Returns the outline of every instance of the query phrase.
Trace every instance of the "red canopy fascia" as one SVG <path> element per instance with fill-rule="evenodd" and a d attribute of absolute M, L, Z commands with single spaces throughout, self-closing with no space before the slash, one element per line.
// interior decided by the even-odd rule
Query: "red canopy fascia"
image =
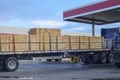
<path fill-rule="evenodd" d="M 103 10 L 103 11 L 107 9 L 109 9 L 115 7 L 120 7 L 120 0 L 105 0 L 105 1 L 98 3 L 90 5 L 83 7 L 78 8 L 71 10 L 65 11 L 63 14 L 63 18 L 65 19 L 70 17 L 74 17 L 79 15 L 80 16 L 91 13 L 91 12 L 95 13 L 94 12 L 98 11 L 98 12 Z"/>

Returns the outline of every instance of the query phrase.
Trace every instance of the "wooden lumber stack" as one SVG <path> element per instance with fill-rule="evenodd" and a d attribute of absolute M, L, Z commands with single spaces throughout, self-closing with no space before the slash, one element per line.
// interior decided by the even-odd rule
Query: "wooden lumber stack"
<path fill-rule="evenodd" d="M 65 50 L 65 45 L 63 41 L 63 36 L 57 36 L 58 42 L 58 50 Z"/>
<path fill-rule="evenodd" d="M 63 37 L 61 36 L 54 36 L 52 37 L 51 38 L 51 49 L 54 50 L 64 50 L 65 46 L 63 42 Z"/>
<path fill-rule="evenodd" d="M 80 49 L 89 49 L 89 40 L 88 36 L 80 36 Z"/>
<path fill-rule="evenodd" d="M 2 51 L 0 52 L 13 52 L 14 51 L 13 46 L 15 42 L 15 51 L 28 51 L 28 36 L 26 35 L 14 34 L 14 42 L 13 39 L 13 34 L 0 34 L 0 41 L 1 45 L 0 46 L 1 46 L 0 50 Z"/>
<path fill-rule="evenodd" d="M 103 47 L 103 43 L 102 45 L 103 41 L 103 38 L 101 37 L 89 37 L 90 39 L 90 49 L 99 49 Z"/>
<path fill-rule="evenodd" d="M 32 35 L 36 35 L 45 36 L 49 37 L 47 36 L 60 36 L 61 34 L 61 30 L 59 29 L 53 29 L 41 28 L 33 28 L 29 30 L 29 34 Z"/>
<path fill-rule="evenodd" d="M 57 49 L 57 45 L 60 45 L 62 43 L 58 44 L 60 43 L 56 44 L 56 38 L 60 39 L 58 38 L 60 37 L 56 37 L 61 35 L 61 33 L 60 29 L 53 29 L 39 28 L 32 28 L 34 29 L 30 29 L 29 34 L 33 36 L 36 36 L 37 37 L 37 41 L 38 41 L 40 42 L 38 43 L 30 43 L 33 45 L 34 44 L 34 46 L 31 46 L 31 50 L 53 50 L 62 49 L 58 47 Z M 33 38 L 32 36 L 31 39 Z M 38 47 L 39 45 L 39 49 Z M 38 39 L 39 37 L 39 40 Z"/>
<path fill-rule="evenodd" d="M 45 36 L 31 35 L 30 34 L 30 38 L 31 50 L 33 51 L 38 50 L 42 51 L 47 50 L 63 50 L 64 47 L 62 41 L 62 36 L 53 36 L 51 37 Z"/>
<path fill-rule="evenodd" d="M 12 42 L 13 40 L 12 35 L 8 34 L 0 34 L 0 52 L 9 52 L 13 51 L 13 47 Z"/>
<path fill-rule="evenodd" d="M 71 35 L 62 36 L 60 32 L 60 29 L 53 29 L 37 28 L 32 28 L 34 29 L 30 29 L 29 34 L 30 35 L 11 34 L 0 34 L 0 52 L 10 52 L 17 51 L 15 52 L 20 51 L 42 51 L 53 50 L 51 51 L 56 50 L 75 50 L 92 49 L 101 49 L 103 46 L 103 39 L 102 37 L 98 37 L 82 36 L 69 36 Z M 14 39 L 13 36 L 14 35 Z"/>
<path fill-rule="evenodd" d="M 70 36 L 63 36 L 63 44 L 65 47 L 64 51 L 65 50 L 70 50 L 71 49 L 70 42 Z"/>
<path fill-rule="evenodd" d="M 78 36 L 70 36 L 70 40 L 71 44 L 70 45 L 72 50 L 76 50 L 80 49 L 80 45 L 79 47 L 80 43 L 79 45 L 80 39 L 79 41 L 80 37 Z"/>
<path fill-rule="evenodd" d="M 65 46 L 65 50 L 78 50 L 82 49 L 80 50 L 85 49 L 101 49 L 102 48 L 103 38 L 101 37 L 96 37 L 82 36 L 63 36 L 63 42 Z"/>
<path fill-rule="evenodd" d="M 28 42 L 28 36 L 26 35 L 15 34 L 14 36 L 15 44 L 15 50 L 18 51 L 28 51 L 28 45 L 29 47 Z"/>

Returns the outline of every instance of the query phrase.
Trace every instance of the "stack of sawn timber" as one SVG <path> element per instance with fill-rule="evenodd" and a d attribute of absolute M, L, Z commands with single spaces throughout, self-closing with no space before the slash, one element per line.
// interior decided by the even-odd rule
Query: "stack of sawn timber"
<path fill-rule="evenodd" d="M 73 50 L 90 49 L 101 49 L 103 45 L 103 39 L 102 37 L 98 37 L 82 36 L 72 36 L 68 35 L 70 36 L 65 35 L 67 36 L 62 36 L 61 34 L 61 30 L 59 29 L 54 29 L 38 28 L 34 28 L 29 30 L 29 35 L 12 34 L 0 34 L 0 52 L 5 52 L 22 51 L 36 51 L 53 50 Z"/>
<path fill-rule="evenodd" d="M 13 34 L 0 34 L 0 52 L 8 52 L 21 51 L 28 51 L 28 39 L 27 35 Z"/>
<path fill-rule="evenodd" d="M 39 28 L 33 28 L 32 30 L 31 28 L 29 32 L 30 36 L 31 46 L 31 50 L 43 51 L 46 50 L 62 50 L 65 48 L 61 45 L 63 45 L 62 40 L 61 32 L 60 29 L 53 29 Z"/>

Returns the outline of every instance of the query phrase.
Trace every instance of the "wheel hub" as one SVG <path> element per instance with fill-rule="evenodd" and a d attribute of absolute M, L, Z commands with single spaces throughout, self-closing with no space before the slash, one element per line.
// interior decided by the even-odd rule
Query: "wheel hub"
<path fill-rule="evenodd" d="M 15 69 L 17 65 L 15 61 L 14 60 L 10 60 L 8 63 L 8 67 L 11 69 Z"/>

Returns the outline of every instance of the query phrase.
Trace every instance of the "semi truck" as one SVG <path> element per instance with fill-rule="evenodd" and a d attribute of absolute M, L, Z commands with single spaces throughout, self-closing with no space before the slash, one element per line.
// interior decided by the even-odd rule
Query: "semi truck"
<path fill-rule="evenodd" d="M 101 29 L 101 35 L 104 39 L 103 44 L 103 49 L 96 50 L 95 48 L 95 50 L 91 49 L 87 50 L 81 50 L 77 52 L 73 53 L 69 52 L 68 54 L 71 56 L 80 56 L 81 63 L 82 62 L 86 64 L 95 63 L 100 63 L 104 64 L 109 63 L 114 63 L 117 68 L 120 68 L 120 50 L 119 52 L 120 48 L 120 40 L 119 42 L 120 38 L 120 28 L 108 28 L 106 29 Z"/>
<path fill-rule="evenodd" d="M 85 47 L 89 47 L 86 49 L 72 49 L 72 44 L 73 45 L 71 41 L 70 36 L 67 38 L 69 39 L 67 43 L 69 44 L 69 49 L 65 50 L 57 50 L 59 49 L 53 50 L 52 51 L 50 47 L 50 50 L 31 51 L 27 51 L 19 52 L 15 51 L 15 47 L 17 44 L 17 42 L 15 42 L 14 35 L 12 35 L 13 39 L 12 46 L 13 44 L 13 52 L 6 52 L 0 53 L 0 66 L 1 70 L 8 71 L 16 71 L 18 69 L 19 65 L 19 60 L 24 60 L 39 59 L 43 59 L 43 58 L 50 62 L 50 61 L 55 60 L 56 62 L 60 62 L 61 61 L 63 57 L 67 57 L 71 58 L 72 62 L 73 60 L 74 62 L 77 56 L 77 59 L 80 59 L 81 62 L 86 63 L 84 64 L 99 63 L 103 64 L 110 63 L 115 63 L 115 65 L 118 69 L 120 66 L 120 55 L 119 51 L 120 45 L 119 38 L 120 40 L 120 28 L 111 28 L 107 29 L 101 29 L 101 35 L 104 39 L 103 42 L 90 42 L 89 36 L 89 38 L 84 38 L 88 40 L 88 42 L 83 42 L 85 44 L 87 43 L 88 46 Z M 103 46 L 97 49 L 95 49 L 90 47 L 91 44 L 97 45 L 98 43 L 102 45 Z M 58 40 L 56 37 L 56 48 L 58 48 L 60 46 L 57 40 Z M 79 42 L 76 44 L 82 44 L 82 42 Z M 78 37 L 78 41 L 80 41 L 80 37 Z M 34 42 L 28 42 L 27 44 L 31 43 L 31 44 Z M 66 42 L 62 42 L 60 43 L 64 43 Z M 79 60 L 76 60 L 77 61 L 75 62 L 79 61 Z M 93 37 L 90 38 L 94 38 L 95 37 Z M 39 44 L 39 42 L 36 43 Z M 49 43 L 52 44 L 52 42 Z M 1 46 L 2 44 L 2 43 L 0 44 Z M 101 39 L 100 37 L 99 39 Z M 73 43 L 75 43 L 74 41 Z M 49 46 L 51 47 L 51 45 Z M 73 47 L 74 48 L 74 45 Z"/>
<path fill-rule="evenodd" d="M 49 57 L 48 61 L 51 61 L 51 59 L 56 59 L 54 60 L 59 61 L 63 58 L 60 56 L 63 56 L 65 54 L 72 58 L 74 61 L 74 57 L 80 57 L 80 60 L 85 63 L 87 64 L 92 63 L 103 63 L 101 64 L 110 63 L 114 63 L 117 68 L 120 68 L 120 32 L 120 28 L 114 28 L 110 29 L 101 29 L 101 35 L 104 39 L 103 43 L 104 47 L 100 49 L 88 49 L 80 50 L 82 49 L 74 50 L 60 50 L 51 51 L 53 50 L 45 51 L 35 51 L 19 52 L 15 52 L 15 47 L 14 49 L 15 43 L 14 39 L 13 40 L 13 46 L 14 52 L 12 52 L 4 54 L 1 51 L 0 56 L 0 67 L 2 70 L 9 71 L 15 71 L 18 69 L 19 65 L 18 59 L 19 60 L 25 60 L 33 58 L 42 57 Z M 95 36 L 94 33 L 94 24 L 100 25 L 105 24 L 113 23 L 118 22 L 120 22 L 120 0 L 105 0 L 100 3 L 96 3 L 96 4 L 89 5 L 75 9 L 69 10 L 64 12 L 64 16 L 63 16 L 65 21 L 81 22 L 85 23 L 92 24 L 92 35 Z M 56 44 L 58 48 L 57 42 L 56 43 Z M 61 58 L 58 58 L 59 56 Z M 55 40 L 57 41 L 57 39 Z M 54 58 L 52 58 L 53 56 Z M 57 58 L 55 58 L 56 56 Z M 13 37 L 14 38 L 14 35 Z"/>

